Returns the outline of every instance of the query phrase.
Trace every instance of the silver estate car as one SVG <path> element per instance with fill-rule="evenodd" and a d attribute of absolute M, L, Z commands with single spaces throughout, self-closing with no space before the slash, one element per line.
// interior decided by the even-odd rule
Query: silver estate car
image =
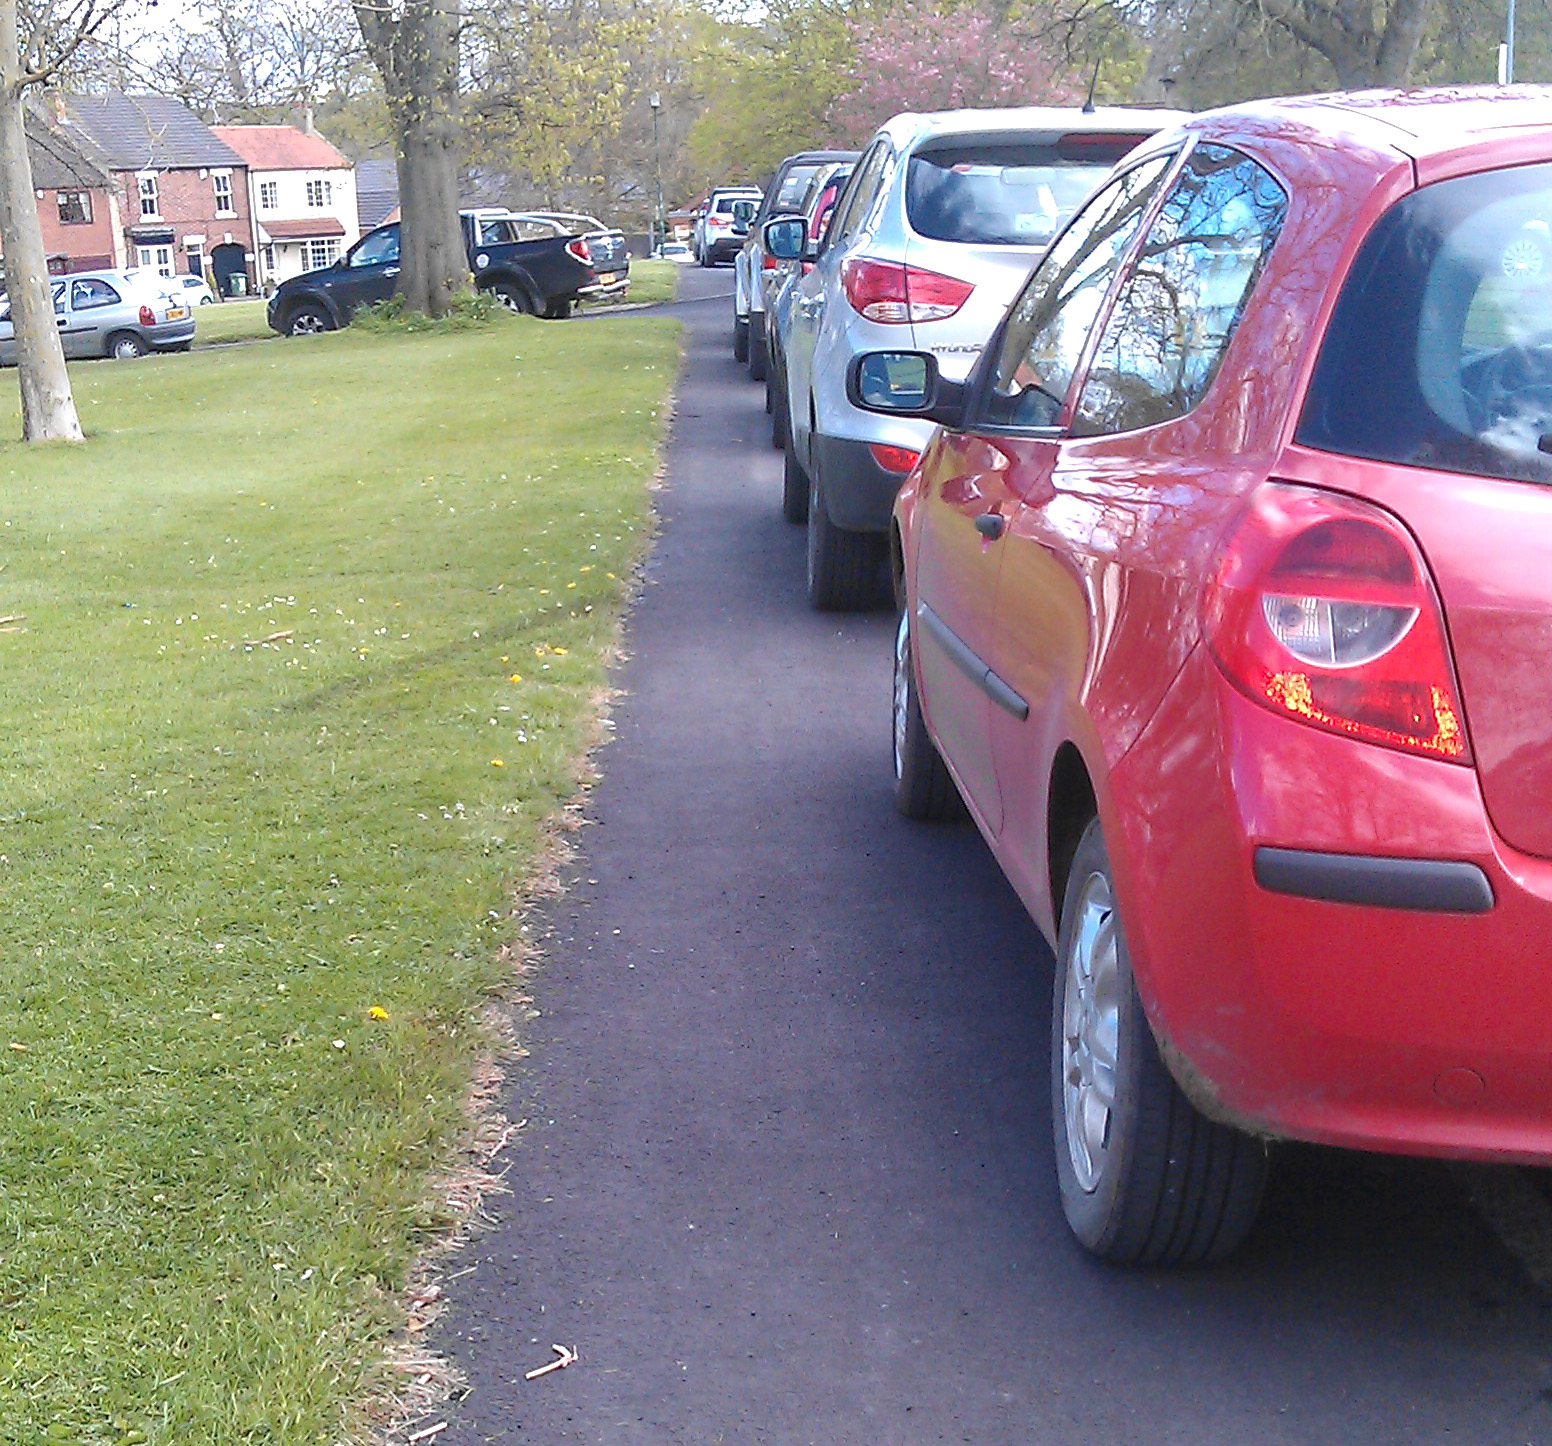
<path fill-rule="evenodd" d="M 66 358 L 104 357 L 133 358 L 152 350 L 169 351 L 187 350 L 196 332 L 191 302 L 168 293 L 174 282 L 145 267 L 127 271 L 103 270 L 52 277 L 51 282 L 54 307 Z M 8 298 L 0 293 L 0 364 L 15 365 L 16 346 Z"/>
<path fill-rule="evenodd" d="M 1138 109 L 1012 108 L 898 115 L 878 131 L 862 155 L 821 246 L 811 245 L 796 222 L 773 220 L 765 227 L 767 250 L 814 261 L 809 273 L 794 280 L 782 360 L 787 413 L 788 491 L 807 485 L 808 597 L 821 610 L 855 609 L 883 601 L 885 536 L 894 496 L 932 431 L 930 422 L 863 412 L 847 400 L 847 373 L 853 358 L 864 351 L 913 349 L 933 353 L 945 379 L 963 380 L 1040 253 L 1122 155 L 1143 138 L 1185 118 L 1180 112 Z"/>

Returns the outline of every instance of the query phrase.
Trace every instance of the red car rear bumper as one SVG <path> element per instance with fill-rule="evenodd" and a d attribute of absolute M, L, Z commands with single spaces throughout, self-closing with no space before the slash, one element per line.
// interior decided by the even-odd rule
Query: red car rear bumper
<path fill-rule="evenodd" d="M 1473 769 L 1344 739 L 1278 717 L 1238 693 L 1198 648 L 1142 736 L 1111 771 L 1106 827 L 1139 987 L 1170 1065 L 1199 1108 L 1259 1132 L 1359 1148 L 1546 1164 L 1552 1157 L 1552 861 L 1512 853 L 1495 835 Z"/>

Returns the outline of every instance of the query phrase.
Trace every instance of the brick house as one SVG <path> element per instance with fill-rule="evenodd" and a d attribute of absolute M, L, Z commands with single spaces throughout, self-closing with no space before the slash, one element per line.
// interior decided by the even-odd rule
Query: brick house
<path fill-rule="evenodd" d="M 263 291 L 290 277 L 329 265 L 359 237 L 356 182 L 350 162 L 318 134 L 289 125 L 233 125 L 212 127 L 214 134 L 242 158 L 247 168 L 250 210 L 254 219 L 257 247 L 256 280 Z"/>
<path fill-rule="evenodd" d="M 112 267 L 120 260 L 114 246 L 119 224 L 109 173 L 89 158 L 68 134 L 50 127 L 42 117 L 30 112 L 23 116 L 43 241 L 49 269 L 56 274 Z"/>
<path fill-rule="evenodd" d="M 167 275 L 182 273 L 209 275 L 222 294 L 238 294 L 253 289 L 254 240 L 245 163 L 185 106 L 165 96 L 114 94 L 55 96 L 43 113 L 53 128 L 66 134 L 108 174 L 121 222 L 115 250 L 126 266 L 149 266 Z"/>

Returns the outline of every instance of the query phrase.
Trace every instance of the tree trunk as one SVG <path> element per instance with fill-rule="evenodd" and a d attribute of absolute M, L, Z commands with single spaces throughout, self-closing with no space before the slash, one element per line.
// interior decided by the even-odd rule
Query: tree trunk
<path fill-rule="evenodd" d="M 468 261 L 459 221 L 457 145 L 459 134 L 458 62 L 459 0 L 407 0 L 399 14 L 390 13 L 375 0 L 355 0 L 356 13 L 366 47 L 382 77 L 397 144 L 401 215 L 401 271 L 398 288 L 407 308 L 435 317 L 446 314 L 456 293 L 469 285 Z"/>
<path fill-rule="evenodd" d="M 53 307 L 25 131 L 24 97 L 19 57 L 16 0 L 0 0 L 0 242 L 4 249 L 5 272 L 16 345 L 24 441 L 83 441 Z"/>

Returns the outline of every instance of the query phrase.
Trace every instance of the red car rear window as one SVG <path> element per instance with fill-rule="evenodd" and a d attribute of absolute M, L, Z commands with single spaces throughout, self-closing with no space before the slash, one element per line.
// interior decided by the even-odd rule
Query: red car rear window
<path fill-rule="evenodd" d="M 1324 450 L 1402 464 L 1521 480 L 1552 482 L 1552 163 L 1502 169 L 1435 183 L 1399 201 L 1375 226 L 1347 277 L 1322 346 L 1297 433 L 1298 441 Z"/>

